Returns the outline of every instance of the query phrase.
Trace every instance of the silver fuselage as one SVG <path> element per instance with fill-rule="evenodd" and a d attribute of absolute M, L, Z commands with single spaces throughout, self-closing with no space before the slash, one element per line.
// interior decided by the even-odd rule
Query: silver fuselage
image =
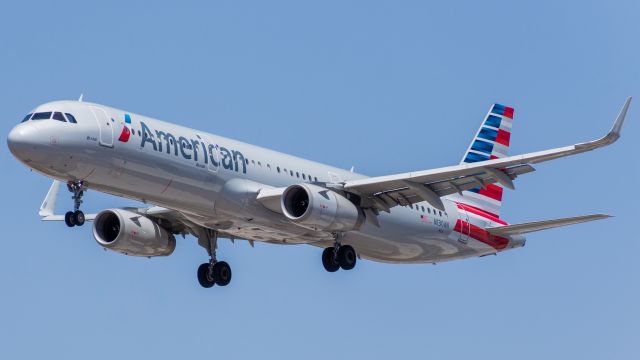
<path fill-rule="evenodd" d="M 279 244 L 308 244 L 325 247 L 332 244 L 332 234 L 315 231 L 294 224 L 281 214 L 268 210 L 255 200 L 255 190 L 264 187 L 282 187 L 297 183 L 338 184 L 342 181 L 362 178 L 366 176 L 230 139 L 102 105 L 71 101 L 45 103 L 31 112 L 56 111 L 72 113 L 78 120 L 77 124 L 52 120 L 28 121 L 17 125 L 7 138 L 12 153 L 27 166 L 45 175 L 65 182 L 84 180 L 90 189 L 179 211 L 194 223 L 219 230 L 235 238 Z M 524 245 L 524 238 L 520 236 L 510 238 L 507 247 L 498 248 L 472 238 L 469 229 L 460 231 L 460 220 L 485 228 L 499 224 L 490 219 L 474 216 L 461 209 L 454 201 L 444 198 L 445 211 L 441 212 L 424 203 L 409 206 L 397 206 L 378 215 L 379 227 L 367 221 L 360 230 L 348 232 L 342 242 L 353 245 L 361 257 L 378 261 L 400 263 L 432 263 L 490 254 Z M 125 126 L 132 130 L 130 134 L 122 133 Z M 129 113 L 130 124 L 125 123 Z"/>

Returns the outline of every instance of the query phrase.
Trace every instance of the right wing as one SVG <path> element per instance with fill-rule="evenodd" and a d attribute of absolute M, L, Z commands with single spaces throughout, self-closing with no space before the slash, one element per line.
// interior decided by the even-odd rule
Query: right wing
<path fill-rule="evenodd" d="M 624 104 L 613 126 L 607 135 L 597 140 L 564 147 L 473 163 L 469 163 L 429 170 L 354 180 L 344 182 L 342 190 L 360 195 L 363 207 L 384 211 L 388 211 L 392 207 L 399 205 L 409 205 L 417 202 L 426 201 L 435 207 L 443 210 L 444 206 L 440 198 L 444 196 L 493 183 L 497 183 L 514 190 L 513 180 L 518 176 L 536 170 L 530 165 L 563 157 L 570 156 L 610 145 L 620 137 L 620 132 L 631 101 L 630 96 Z"/>
<path fill-rule="evenodd" d="M 122 209 L 128 210 L 155 220 L 156 222 L 167 230 L 175 234 L 183 234 L 181 235 L 191 234 L 199 238 L 203 236 L 204 228 L 190 220 L 178 211 L 157 206 L 145 208 L 140 208 L 126 207 Z M 64 221 L 66 216 L 59 214 L 55 214 L 55 207 L 61 183 L 59 180 L 54 180 L 39 210 L 39 215 L 43 221 Z M 93 221 L 97 214 L 85 214 L 85 221 Z"/>

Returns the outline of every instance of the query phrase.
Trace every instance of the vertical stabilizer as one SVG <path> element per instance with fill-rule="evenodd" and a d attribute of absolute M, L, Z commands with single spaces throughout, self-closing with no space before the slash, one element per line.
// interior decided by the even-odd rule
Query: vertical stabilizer
<path fill-rule="evenodd" d="M 493 104 L 463 157 L 461 163 L 471 163 L 493 159 L 502 158 L 507 156 L 510 143 L 510 138 L 514 113 L 514 108 L 498 104 Z M 503 187 L 497 184 L 490 184 L 483 187 L 478 187 L 462 192 L 462 196 L 458 195 L 454 195 L 450 196 L 453 200 L 479 209 L 495 216 L 499 218 L 502 201 Z"/>

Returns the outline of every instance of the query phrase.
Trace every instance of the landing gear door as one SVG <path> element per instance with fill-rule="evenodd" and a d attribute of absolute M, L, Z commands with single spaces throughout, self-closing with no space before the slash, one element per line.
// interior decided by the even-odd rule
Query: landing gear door
<path fill-rule="evenodd" d="M 114 129 L 113 129 L 115 125 L 104 110 L 101 108 L 95 107 L 91 107 L 91 110 L 97 122 L 99 130 L 99 144 L 106 147 L 113 147 L 114 137 Z"/>

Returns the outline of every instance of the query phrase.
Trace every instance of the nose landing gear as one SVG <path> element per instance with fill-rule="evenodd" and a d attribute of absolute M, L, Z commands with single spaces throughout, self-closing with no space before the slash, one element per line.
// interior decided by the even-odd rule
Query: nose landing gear
<path fill-rule="evenodd" d="M 353 247 L 349 245 L 341 245 L 340 241 L 343 236 L 340 232 L 333 235 L 335 242 L 333 247 L 325 248 L 322 254 L 322 262 L 326 271 L 331 272 L 335 272 L 341 268 L 344 270 L 350 270 L 355 267 L 357 259 L 356 253 Z"/>
<path fill-rule="evenodd" d="M 70 180 L 67 184 L 68 190 L 73 193 L 72 199 L 74 200 L 74 211 L 68 211 L 65 215 L 65 222 L 68 227 L 78 226 L 82 226 L 85 222 L 85 216 L 83 212 L 79 210 L 86 187 L 83 181 L 71 182 Z"/>

